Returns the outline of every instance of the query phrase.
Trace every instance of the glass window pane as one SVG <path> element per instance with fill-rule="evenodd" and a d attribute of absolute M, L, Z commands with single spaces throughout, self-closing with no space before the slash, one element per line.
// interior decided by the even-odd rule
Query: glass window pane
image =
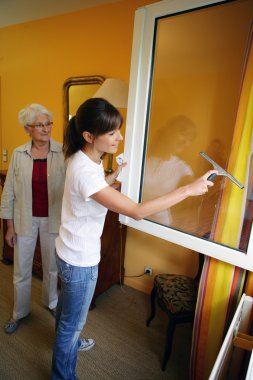
<path fill-rule="evenodd" d="M 226 170 L 229 161 L 245 69 L 248 57 L 253 9 L 251 0 L 241 0 L 212 7 L 208 7 L 157 19 L 154 42 L 149 109 L 146 122 L 145 158 L 142 173 L 141 200 L 151 199 L 190 182 L 213 167 L 198 153 L 203 151 Z M 199 197 L 192 197 L 175 206 L 147 219 L 156 223 L 200 237 L 207 238 L 218 243 L 225 242 L 215 231 L 218 217 L 222 219 L 221 213 L 226 213 L 227 209 L 221 206 L 222 196 L 236 185 L 224 177 L 218 176 L 213 187 L 206 195 Z M 242 221 L 238 220 L 243 215 L 236 212 L 236 205 L 232 205 L 235 210 L 231 217 L 235 219 L 235 223 L 242 223 L 242 234 L 245 241 L 240 243 L 240 250 L 246 251 L 250 232 L 250 228 L 243 227 L 246 222 L 251 228 L 252 220 L 252 213 L 250 207 L 252 203 L 252 164 L 248 170 L 245 189 L 237 189 L 245 199 L 245 208 Z M 238 248 L 238 241 L 228 243 L 233 248 Z"/>

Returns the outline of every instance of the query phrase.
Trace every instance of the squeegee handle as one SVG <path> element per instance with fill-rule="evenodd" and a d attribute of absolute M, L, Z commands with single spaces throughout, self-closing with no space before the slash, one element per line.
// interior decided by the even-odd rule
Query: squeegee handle
<path fill-rule="evenodd" d="M 217 176 L 217 174 L 213 173 L 206 179 L 209 181 L 214 181 L 214 180 Z"/>

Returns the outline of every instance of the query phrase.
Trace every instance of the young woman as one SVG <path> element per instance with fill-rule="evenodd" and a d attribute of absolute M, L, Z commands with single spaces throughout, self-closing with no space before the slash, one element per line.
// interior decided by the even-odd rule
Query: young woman
<path fill-rule="evenodd" d="M 100 98 L 92 98 L 83 103 L 79 108 L 75 117 L 71 119 L 65 132 L 63 150 L 68 163 L 62 206 L 62 215 L 60 231 L 56 243 L 57 263 L 62 286 L 57 307 L 56 324 L 56 335 L 54 344 L 52 366 L 52 379 L 77 379 L 76 372 L 77 353 L 84 345 L 84 341 L 78 338 L 84 326 L 96 284 L 98 272 L 98 264 L 100 260 L 100 241 L 107 209 L 123 214 L 138 220 L 168 208 L 190 196 L 202 195 L 208 191 L 208 187 L 214 184 L 206 179 L 215 171 L 210 171 L 189 185 L 177 189 L 158 198 L 138 204 L 116 190 L 111 186 L 122 169 L 122 165 L 118 167 L 116 171 L 105 178 L 103 166 L 101 159 L 105 153 L 115 154 L 122 137 L 120 130 L 123 119 L 118 110 L 105 100 Z M 91 340 L 87 340 L 87 347 L 91 344 Z"/>

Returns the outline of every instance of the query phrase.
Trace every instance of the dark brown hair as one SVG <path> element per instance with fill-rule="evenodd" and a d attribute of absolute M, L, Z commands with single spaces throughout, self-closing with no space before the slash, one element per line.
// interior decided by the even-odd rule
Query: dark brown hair
<path fill-rule="evenodd" d="M 83 137 L 83 132 L 86 131 L 92 133 L 95 137 L 112 131 L 121 126 L 123 122 L 123 118 L 121 114 L 113 105 L 103 98 L 90 98 L 80 105 L 75 116 L 71 118 L 67 126 L 64 134 L 63 149 L 65 159 L 70 157 L 85 146 L 86 142 Z"/>

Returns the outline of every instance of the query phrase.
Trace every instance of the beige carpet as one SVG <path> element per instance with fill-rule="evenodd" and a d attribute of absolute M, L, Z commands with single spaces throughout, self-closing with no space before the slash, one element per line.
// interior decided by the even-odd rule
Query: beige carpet
<path fill-rule="evenodd" d="M 95 338 L 96 343 L 95 347 L 87 353 L 79 353 L 77 373 L 79 379 L 100 380 L 188 380 L 188 367 L 191 339 L 191 324 L 185 324 L 177 327 L 174 340 L 173 351 L 165 373 L 160 369 L 164 346 L 164 339 L 167 323 L 167 316 L 159 310 L 155 319 L 151 322 L 151 326 L 147 328 L 145 322 L 149 313 L 149 296 L 128 287 L 116 285 L 96 299 L 96 308 L 90 311 L 83 336 Z M 0 380 L 49 380 L 54 332 L 54 320 L 50 313 L 40 303 L 41 285 L 41 280 L 36 277 L 33 278 L 31 312 L 30 316 L 23 321 L 16 333 L 9 335 L 5 334 L 2 326 L 9 317 L 11 312 L 13 299 L 12 280 L 13 265 L 6 266 L 0 261 Z"/>

